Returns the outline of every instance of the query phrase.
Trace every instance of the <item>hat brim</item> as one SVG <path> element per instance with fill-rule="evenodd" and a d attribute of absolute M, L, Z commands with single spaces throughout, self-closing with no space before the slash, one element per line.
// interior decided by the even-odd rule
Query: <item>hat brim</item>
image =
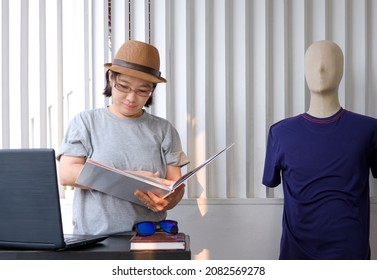
<path fill-rule="evenodd" d="M 108 63 L 104 64 L 104 67 L 114 72 L 120 73 L 128 76 L 141 79 L 149 82 L 156 83 L 166 83 L 167 81 L 165 78 L 161 77 L 157 77 L 153 75 L 139 71 L 112 64 L 113 63 Z"/>

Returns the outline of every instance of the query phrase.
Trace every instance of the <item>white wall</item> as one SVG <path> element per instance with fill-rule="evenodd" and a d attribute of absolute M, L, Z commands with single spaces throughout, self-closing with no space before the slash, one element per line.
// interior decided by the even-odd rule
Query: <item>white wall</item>
<path fill-rule="evenodd" d="M 260 258 L 273 259 L 277 257 L 280 228 L 282 189 L 267 190 L 261 183 L 267 132 L 271 124 L 281 119 L 304 112 L 307 108 L 309 95 L 305 84 L 303 66 L 304 52 L 311 42 L 322 39 L 333 40 L 341 46 L 345 55 L 345 72 L 340 89 L 340 98 L 343 107 L 359 113 L 377 117 L 377 54 L 377 1 L 369 0 L 169 0 L 133 1 L 130 9 L 126 0 L 112 0 L 112 32 L 109 38 L 107 0 L 1 0 L 1 52 L 0 147 L 57 147 L 70 119 L 80 110 L 105 106 L 109 101 L 104 99 L 101 94 L 104 84 L 104 72 L 103 63 L 111 61 L 114 52 L 127 38 L 149 41 L 160 49 L 162 74 L 169 82 L 157 87 L 155 103 L 150 112 L 168 119 L 176 126 L 181 136 L 184 149 L 191 160 L 189 168 L 195 166 L 225 146 L 235 142 L 236 146 L 189 182 L 184 201 L 169 214 L 180 221 L 181 227 L 192 236 L 192 248 L 196 258 Z M 220 230 L 224 228 L 240 228 L 231 245 L 222 237 L 230 232 Z M 372 240 L 375 244 L 377 214 L 372 204 Z M 377 197 L 376 180 L 371 180 L 371 197 Z M 199 207 L 196 202 L 198 198 L 203 205 Z M 225 223 L 223 217 L 227 217 L 230 223 Z"/>
<path fill-rule="evenodd" d="M 234 199 L 226 200 L 188 200 L 183 202 L 177 207 L 169 213 L 169 218 L 179 221 L 179 228 L 190 235 L 191 241 L 192 258 L 196 259 L 253 260 L 272 260 L 278 258 L 281 229 L 282 205 L 282 199 L 248 199 L 244 200 Z"/>

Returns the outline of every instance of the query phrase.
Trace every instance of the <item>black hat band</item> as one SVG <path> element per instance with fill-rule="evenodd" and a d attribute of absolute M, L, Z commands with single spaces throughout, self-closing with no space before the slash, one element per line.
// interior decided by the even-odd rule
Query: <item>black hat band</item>
<path fill-rule="evenodd" d="M 131 69 L 149 74 L 153 75 L 154 76 L 159 77 L 161 76 L 161 72 L 155 69 L 145 66 L 139 64 L 133 63 L 118 59 L 114 59 L 113 64 L 119 66 Z"/>

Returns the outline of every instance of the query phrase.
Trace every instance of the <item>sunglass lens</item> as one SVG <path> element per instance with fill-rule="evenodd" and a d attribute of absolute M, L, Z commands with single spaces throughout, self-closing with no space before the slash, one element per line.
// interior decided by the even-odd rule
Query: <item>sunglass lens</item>
<path fill-rule="evenodd" d="M 135 227 L 138 234 L 141 235 L 146 236 L 154 234 L 156 230 L 156 227 L 154 223 L 152 222 L 141 222 L 137 224 L 136 223 Z"/>
<path fill-rule="evenodd" d="M 160 224 L 161 228 L 168 233 L 174 234 L 178 233 L 178 223 L 175 221 L 167 220 L 163 220 L 165 221 L 161 221 Z"/>

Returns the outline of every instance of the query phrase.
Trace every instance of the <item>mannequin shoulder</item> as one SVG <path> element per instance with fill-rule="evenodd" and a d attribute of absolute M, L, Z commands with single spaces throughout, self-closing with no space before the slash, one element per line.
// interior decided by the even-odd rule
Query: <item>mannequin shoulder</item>
<path fill-rule="evenodd" d="M 270 129 L 277 129 L 286 127 L 293 126 L 297 125 L 299 123 L 302 116 L 301 114 L 296 116 L 286 118 L 278 121 L 271 125 Z"/>

